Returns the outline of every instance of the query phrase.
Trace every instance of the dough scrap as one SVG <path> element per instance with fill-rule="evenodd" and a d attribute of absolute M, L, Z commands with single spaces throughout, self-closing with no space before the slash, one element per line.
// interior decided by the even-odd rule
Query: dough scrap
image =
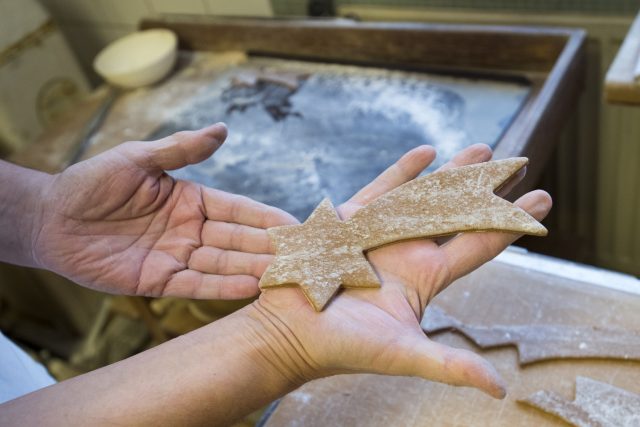
<path fill-rule="evenodd" d="M 513 325 L 471 325 L 462 322 L 437 305 L 432 305 L 427 309 L 422 324 L 426 333 L 431 334 L 444 330 L 455 329 L 471 339 L 475 344 L 484 349 L 509 345 L 517 346 L 518 352 L 519 364 L 524 365 L 542 360 L 576 358 L 599 358 L 629 360 L 640 360 L 640 333 L 621 329 L 604 328 L 587 325 L 539 324 Z"/>
<path fill-rule="evenodd" d="M 268 233 L 276 249 L 276 256 L 260 280 L 261 289 L 294 284 L 298 284 L 316 311 L 321 311 L 341 286 L 353 288 L 359 287 L 369 288 L 380 287 L 380 281 L 363 253 L 367 250 L 404 240 L 441 236 L 471 231 L 502 231 L 542 236 L 546 235 L 547 229 L 520 208 L 492 193 L 529 162 L 527 158 L 511 158 L 455 168 L 433 173 L 410 181 L 383 195 L 367 205 L 346 221 L 342 221 L 328 199 L 323 200 L 303 224 L 270 228 Z"/>
<path fill-rule="evenodd" d="M 572 401 L 567 400 L 555 393 L 543 390 L 539 391 L 520 401 L 521 402 L 556 416 L 575 426 L 582 427 L 632 427 L 640 425 L 640 395 L 628 391 L 608 384 L 585 377 L 577 376 L 576 381 L 576 398 Z"/>

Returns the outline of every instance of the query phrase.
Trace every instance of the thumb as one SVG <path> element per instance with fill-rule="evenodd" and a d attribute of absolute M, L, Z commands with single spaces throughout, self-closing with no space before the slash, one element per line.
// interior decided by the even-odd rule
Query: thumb
<path fill-rule="evenodd" d="M 413 335 L 398 341 L 397 356 L 388 367 L 394 371 L 387 374 L 398 375 L 417 376 L 428 380 L 440 382 L 458 386 L 471 386 L 479 389 L 493 397 L 503 399 L 506 394 L 506 387 L 504 382 L 493 366 L 487 361 L 473 352 L 467 350 L 453 348 L 430 340 L 424 335 Z"/>
<path fill-rule="evenodd" d="M 217 123 L 202 129 L 193 131 L 181 131 L 156 141 L 133 142 L 128 148 L 136 153 L 131 153 L 135 159 L 141 161 L 141 166 L 152 169 L 173 170 L 192 164 L 199 163 L 210 157 L 222 144 L 227 136 L 227 126 L 223 123 Z"/>

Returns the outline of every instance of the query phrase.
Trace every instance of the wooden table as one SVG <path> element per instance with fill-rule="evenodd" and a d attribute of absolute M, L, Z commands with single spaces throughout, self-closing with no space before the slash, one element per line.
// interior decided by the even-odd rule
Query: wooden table
<path fill-rule="evenodd" d="M 371 375 L 344 375 L 313 381 L 284 397 L 264 421 L 265 427 L 302 426 L 408 426 L 513 426 L 568 425 L 555 417 L 517 402 L 540 390 L 551 390 L 569 400 L 573 400 L 576 376 L 585 376 L 640 394 L 640 361 L 602 360 L 590 358 L 540 361 L 522 366 L 518 362 L 518 351 L 512 345 L 482 350 L 458 331 L 443 331 L 429 336 L 436 341 L 478 352 L 492 363 L 508 384 L 508 396 L 503 400 L 495 400 L 474 389 L 458 388 L 414 378 Z M 639 338 L 638 317 L 640 313 L 640 282 L 632 277 L 509 249 L 495 260 L 450 286 L 431 303 L 423 321 L 423 327 L 427 327 L 436 310 L 445 310 L 463 323 L 491 327 L 495 325 L 531 325 L 560 324 L 570 327 L 618 328 L 636 333 Z"/>

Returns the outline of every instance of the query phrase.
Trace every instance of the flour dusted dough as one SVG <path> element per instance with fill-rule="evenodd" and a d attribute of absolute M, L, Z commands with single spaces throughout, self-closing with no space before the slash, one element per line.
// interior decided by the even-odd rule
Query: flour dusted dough
<path fill-rule="evenodd" d="M 543 390 L 535 393 L 520 402 L 557 416 L 572 425 L 580 427 L 631 427 L 640 425 L 640 395 L 628 391 L 608 384 L 585 377 L 577 376 L 576 381 L 576 398 L 572 401 L 567 400 L 553 392 Z"/>
<path fill-rule="evenodd" d="M 526 212 L 494 194 L 495 190 L 529 162 L 526 158 L 512 158 L 449 169 L 415 179 L 385 194 L 360 210 L 347 221 L 341 221 L 329 199 L 324 199 L 306 221 L 299 225 L 275 227 L 268 230 L 276 250 L 275 258 L 260 280 L 260 288 L 267 288 L 292 284 L 298 284 L 315 309 L 320 312 L 340 287 L 380 287 L 380 281 L 363 254 L 365 250 L 404 240 L 448 235 L 468 231 L 502 231 L 535 235 L 546 235 L 546 229 Z"/>
<path fill-rule="evenodd" d="M 589 325 L 570 325 L 559 323 L 537 324 L 506 324 L 476 325 L 462 322 L 436 303 L 429 307 L 422 322 L 423 328 L 428 335 L 441 331 L 454 329 L 462 333 L 483 349 L 512 345 L 517 346 L 519 363 L 523 365 L 544 360 L 590 358 L 629 360 L 640 360 L 640 332 L 616 328 L 606 328 Z"/>

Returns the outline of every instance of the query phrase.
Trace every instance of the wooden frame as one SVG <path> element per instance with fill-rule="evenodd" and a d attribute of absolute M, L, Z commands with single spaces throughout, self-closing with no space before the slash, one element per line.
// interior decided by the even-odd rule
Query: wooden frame
<path fill-rule="evenodd" d="M 362 23 L 344 20 L 272 20 L 222 19 L 203 16 L 169 15 L 142 21 L 141 29 L 168 28 L 177 33 L 181 48 L 189 50 L 220 51 L 240 50 L 252 54 L 291 58 L 456 74 L 482 75 L 511 79 L 526 79 L 531 85 L 531 93 L 514 121 L 502 137 L 495 149 L 495 157 L 527 156 L 532 160 L 524 185 L 519 186 L 521 193 L 531 188 L 538 180 L 545 164 L 555 145 L 555 141 L 575 106 L 585 78 L 585 32 L 578 29 L 532 28 L 522 27 L 401 23 Z"/>
<path fill-rule="evenodd" d="M 636 105 L 640 105 L 640 80 L 638 80 L 640 72 L 640 14 L 639 12 L 630 28 L 628 33 L 606 75 L 605 80 L 605 99 L 611 103 L 616 103 Z"/>

